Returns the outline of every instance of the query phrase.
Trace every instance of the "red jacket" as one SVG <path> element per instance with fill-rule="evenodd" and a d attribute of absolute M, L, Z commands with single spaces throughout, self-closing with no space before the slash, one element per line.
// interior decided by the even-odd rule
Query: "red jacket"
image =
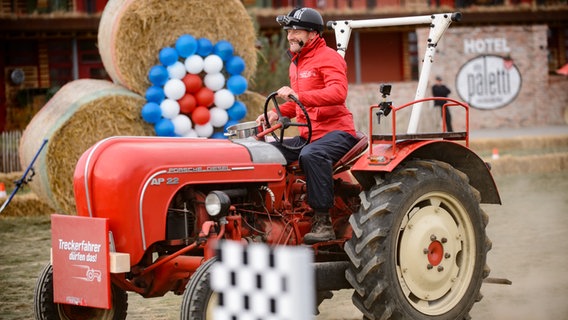
<path fill-rule="evenodd" d="M 312 124 L 312 141 L 319 139 L 327 133 L 336 130 L 342 130 L 355 136 L 353 117 L 345 104 L 348 90 L 347 67 L 345 60 L 334 50 L 327 46 L 324 38 L 318 37 L 315 40 L 304 46 L 299 54 L 292 54 L 292 62 L 289 69 L 290 87 L 298 94 L 300 102 L 305 106 Z M 292 102 L 285 102 L 280 107 L 282 115 L 291 118 L 296 118 L 296 122 L 306 123 L 305 117 L 299 106 Z M 307 127 L 298 127 L 301 136 L 307 139 L 308 131 Z"/>

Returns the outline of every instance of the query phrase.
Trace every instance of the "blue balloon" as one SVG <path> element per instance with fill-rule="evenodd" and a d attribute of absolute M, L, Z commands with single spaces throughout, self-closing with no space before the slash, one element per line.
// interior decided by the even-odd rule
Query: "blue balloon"
<path fill-rule="evenodd" d="M 224 127 L 224 131 L 226 132 L 228 128 L 239 123 L 239 121 L 235 120 L 228 120 Z"/>
<path fill-rule="evenodd" d="M 197 54 L 203 57 L 205 57 L 212 53 L 213 47 L 213 45 L 211 41 L 207 38 L 200 38 L 199 37 L 198 42 Z"/>
<path fill-rule="evenodd" d="M 238 121 L 242 119 L 246 116 L 247 112 L 247 109 L 244 103 L 240 101 L 235 101 L 235 102 L 227 111 L 230 120 L 233 120 Z"/>
<path fill-rule="evenodd" d="M 166 136 L 171 137 L 175 136 L 175 129 L 173 124 L 171 120 L 166 118 L 162 118 L 156 123 L 154 127 L 157 136 Z"/>
<path fill-rule="evenodd" d="M 196 53 L 198 46 L 198 42 L 192 35 L 186 34 L 180 36 L 176 42 L 175 47 L 180 57 L 185 58 L 186 58 Z"/>
<path fill-rule="evenodd" d="M 226 139 L 229 138 L 225 136 L 223 132 L 216 132 L 209 138 L 216 139 Z"/>
<path fill-rule="evenodd" d="M 213 48 L 213 54 L 220 56 L 223 61 L 227 61 L 228 59 L 232 57 L 234 49 L 231 43 L 225 40 L 219 40 L 221 41 L 217 42 Z"/>
<path fill-rule="evenodd" d="M 244 71 L 245 67 L 245 61 L 239 56 L 233 56 L 225 63 L 225 67 L 228 73 L 232 75 L 239 75 Z"/>
<path fill-rule="evenodd" d="M 239 95 L 245 92 L 248 86 L 247 81 L 243 76 L 239 75 L 232 75 L 227 81 L 227 88 L 235 95 Z"/>
<path fill-rule="evenodd" d="M 149 75 L 148 75 L 150 82 L 154 85 L 158 86 L 162 86 L 166 83 L 169 78 L 169 74 L 168 73 L 167 68 L 161 65 L 154 65 L 149 71 Z"/>
<path fill-rule="evenodd" d="M 160 50 L 159 55 L 159 59 L 161 63 L 165 66 L 169 66 L 173 64 L 178 61 L 179 57 L 177 52 L 175 48 L 169 47 L 165 47 Z"/>
<path fill-rule="evenodd" d="M 159 104 L 160 103 L 165 99 L 165 94 L 163 88 L 159 86 L 151 86 L 146 90 L 145 97 L 148 102 L 155 102 Z"/>
<path fill-rule="evenodd" d="M 154 102 L 147 102 L 143 107 L 141 113 L 144 120 L 149 123 L 157 123 L 161 118 L 161 110 L 159 104 L 158 104 Z"/>

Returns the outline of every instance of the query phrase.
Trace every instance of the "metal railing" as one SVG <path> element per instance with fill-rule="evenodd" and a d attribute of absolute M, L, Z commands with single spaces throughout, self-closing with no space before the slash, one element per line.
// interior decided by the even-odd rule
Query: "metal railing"
<path fill-rule="evenodd" d="M 18 149 L 22 133 L 21 131 L 0 132 L 0 172 L 5 173 L 13 172 L 17 172 L 22 170 L 21 168 Z"/>

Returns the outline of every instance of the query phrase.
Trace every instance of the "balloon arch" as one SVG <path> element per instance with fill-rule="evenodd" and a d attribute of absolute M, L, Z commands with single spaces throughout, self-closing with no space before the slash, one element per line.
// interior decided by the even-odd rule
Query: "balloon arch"
<path fill-rule="evenodd" d="M 235 98 L 247 90 L 248 84 L 246 78 L 241 75 L 245 68 L 245 62 L 240 56 L 234 55 L 234 50 L 232 44 L 225 40 L 221 40 L 214 44 L 207 38 L 196 38 L 191 35 L 186 34 L 179 37 L 175 44 L 175 48 L 165 47 L 161 49 L 158 56 L 161 63 L 150 68 L 148 75 L 151 85 L 146 91 L 145 96 L 147 102 L 142 109 L 142 116 L 145 121 L 154 125 L 156 135 L 163 136 L 225 138 L 224 133 L 227 127 L 237 123 L 247 115 L 247 109 L 245 104 Z"/>

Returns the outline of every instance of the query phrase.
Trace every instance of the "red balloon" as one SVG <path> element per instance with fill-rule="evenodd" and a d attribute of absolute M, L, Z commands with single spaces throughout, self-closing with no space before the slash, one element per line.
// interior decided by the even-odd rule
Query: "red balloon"
<path fill-rule="evenodd" d="M 199 106 L 192 112 L 191 116 L 192 122 L 199 125 L 203 125 L 210 121 L 210 113 L 208 108 L 203 106 Z"/>
<path fill-rule="evenodd" d="M 195 93 L 200 90 L 203 86 L 203 83 L 201 77 L 197 75 L 193 74 L 186 74 L 182 80 L 185 85 L 186 89 L 186 92 L 191 93 Z"/>
<path fill-rule="evenodd" d="M 180 106 L 180 112 L 185 114 L 188 115 L 192 113 L 196 107 L 197 103 L 195 98 L 192 94 L 186 93 L 183 97 L 178 100 L 178 102 Z"/>
<path fill-rule="evenodd" d="M 201 106 L 210 107 L 214 102 L 214 92 L 210 89 L 206 87 L 202 87 L 196 94 L 195 92 L 195 97 L 197 101 L 197 104 Z"/>

